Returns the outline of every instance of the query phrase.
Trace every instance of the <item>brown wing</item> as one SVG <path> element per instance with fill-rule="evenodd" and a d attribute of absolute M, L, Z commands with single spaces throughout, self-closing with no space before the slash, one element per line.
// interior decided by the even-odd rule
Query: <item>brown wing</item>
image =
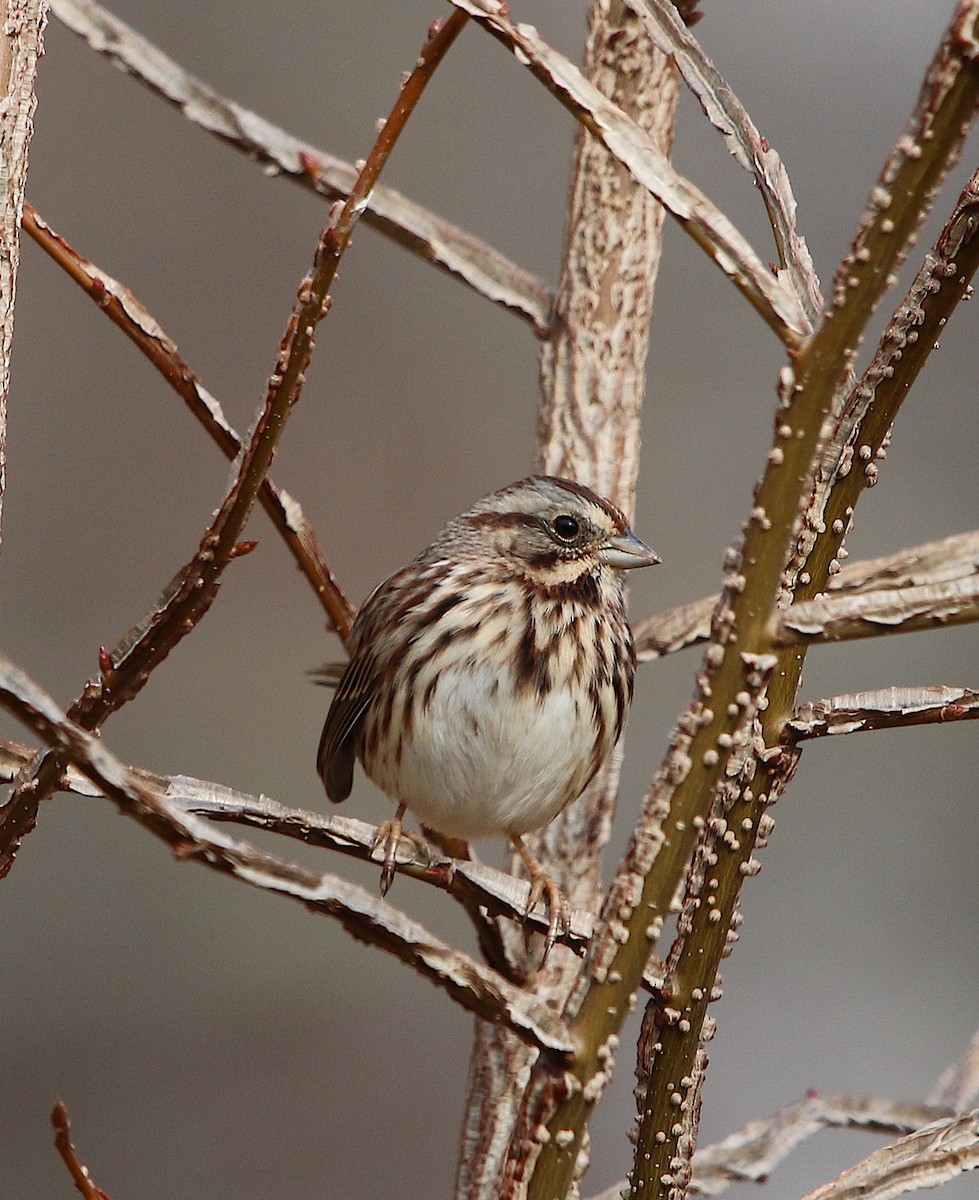
<path fill-rule="evenodd" d="M 383 639 L 387 649 L 377 653 L 374 649 L 378 632 L 405 620 L 405 615 L 430 586 L 427 576 L 419 571 L 417 560 L 378 585 L 364 603 L 355 620 L 348 643 L 351 657 L 339 681 L 322 731 L 317 758 L 317 766 L 329 798 L 336 803 L 346 799 L 351 791 L 359 731 L 365 714 L 377 696 L 379 680 L 391 666 L 391 647 L 388 639 Z"/>
<path fill-rule="evenodd" d="M 338 803 L 346 799 L 351 791 L 357 747 L 357 738 L 364 715 L 375 697 L 378 672 L 377 658 L 372 649 L 375 629 L 383 620 L 384 602 L 395 576 L 379 584 L 365 601 L 357 615 L 348 640 L 350 658 L 340 677 L 323 727 L 317 754 L 317 767 L 330 800 Z"/>
<path fill-rule="evenodd" d="M 373 698 L 375 690 L 374 656 L 355 652 L 340 679 L 324 724 L 317 753 L 317 767 L 330 800 L 340 802 L 346 799 L 351 790 L 356 754 L 357 737 L 362 719 Z"/>

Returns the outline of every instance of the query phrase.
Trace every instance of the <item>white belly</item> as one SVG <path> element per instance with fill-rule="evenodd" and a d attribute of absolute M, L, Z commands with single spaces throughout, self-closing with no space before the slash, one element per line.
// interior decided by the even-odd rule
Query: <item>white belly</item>
<path fill-rule="evenodd" d="M 597 765 L 594 718 L 587 693 L 578 706 L 567 689 L 556 688 L 542 697 L 529 687 L 514 691 L 506 671 L 460 667 L 444 671 L 425 711 L 415 713 L 410 736 L 401 742 L 399 763 L 391 760 L 396 751 L 375 756 L 368 775 L 391 797 L 406 804 L 420 822 L 445 835 L 464 839 L 522 833 L 543 827 L 580 794 Z"/>

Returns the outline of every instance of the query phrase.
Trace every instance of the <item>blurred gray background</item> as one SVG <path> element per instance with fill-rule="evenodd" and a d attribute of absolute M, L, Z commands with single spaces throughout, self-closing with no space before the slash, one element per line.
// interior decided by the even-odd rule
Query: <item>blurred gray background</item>
<path fill-rule="evenodd" d="M 29 1200 L 72 1194 L 46 1123 L 55 1098 L 67 1102 L 82 1157 L 112 1198 L 446 1196 L 452 1184 L 471 1020 L 427 983 L 325 920 L 172 858 L 160 843 L 104 803 L 61 796 L 48 803 L 0 894 L 0 1193 Z M 841 739 L 809 748 L 743 901 L 746 923 L 726 975 L 704 1100 L 703 1138 L 709 1141 L 814 1089 L 921 1099 L 979 1024 L 975 821 L 979 728 L 972 725 Z M 191 417 L 128 343 L 31 243 L 24 242 L 13 367 L 0 611 L 0 646 L 65 704 L 193 550 L 224 489 L 228 468 Z M 305 391 L 274 465 L 275 479 L 301 499 L 354 600 L 424 545 L 445 519 L 531 466 L 537 349 L 526 327 L 364 228 L 345 262 Z M 40 71 L 28 194 L 45 219 L 104 269 L 129 285 L 163 324 L 242 431 L 249 426 L 325 212 L 323 203 L 210 139 L 51 21 Z M 792 173 L 803 229 L 826 287 L 886 152 L 904 122 L 952 2 L 707 0 L 698 35 Z M 635 581 L 631 607 L 637 616 L 715 591 L 723 549 L 737 534 L 767 447 L 781 347 L 717 270 L 671 227 L 657 297 L 636 527 L 665 561 Z M 325 807 L 312 759 L 328 696 L 307 683 L 305 669 L 338 653 L 310 593 L 260 512 L 249 527 L 260 548 L 229 571 L 212 613 L 103 733 L 118 756 L 151 769 L 199 775 L 307 808 Z M 351 160 L 364 154 L 440 3 L 399 0 L 361 4 L 118 0 L 116 12 L 217 88 L 312 142 Z M 494 40 L 470 27 L 442 67 L 393 158 L 384 181 L 481 236 L 551 283 L 557 278 L 573 121 Z M 976 312 L 967 305 L 955 318 L 901 418 L 879 487 L 862 502 L 849 550 L 862 558 L 976 526 Z M 805 697 L 896 684 L 979 682 L 975 627 L 810 652 Z M 690 697 L 697 657 L 690 653 L 640 671 L 615 846 L 620 846 L 676 716 Z M 685 96 L 676 161 L 771 258 L 760 201 Z M 633 1061 L 625 1037 L 618 1078 L 595 1120 L 594 1163 L 584 1194 L 612 1184 L 627 1168 Z M 789 1198 L 817 1185 L 880 1143 L 869 1137 L 824 1133 L 779 1170 L 766 1194 Z M 583 41 L 583 2 L 522 0 L 513 12 L 577 58 Z M 448 938 L 469 946 L 470 932 L 442 896 L 400 879 L 392 898 Z M 345 812 L 377 821 L 391 810 L 361 779 Z M 376 887 L 376 871 L 310 853 L 305 858 Z M 975 160 L 975 140 L 938 211 L 945 212 Z M 974 1177 L 944 1194 L 976 1196 Z M 0 736 L 26 736 L 4 717 Z"/>

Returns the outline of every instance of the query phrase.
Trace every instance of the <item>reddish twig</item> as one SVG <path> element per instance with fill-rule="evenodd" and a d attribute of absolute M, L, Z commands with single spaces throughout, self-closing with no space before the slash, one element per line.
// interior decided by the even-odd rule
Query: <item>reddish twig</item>
<path fill-rule="evenodd" d="M 76 251 L 63 237 L 53 231 L 29 203 L 25 203 L 22 221 L 23 230 L 93 300 L 102 312 L 128 337 L 174 389 L 229 461 L 242 452 L 242 440 L 227 420 L 221 406 L 184 359 L 176 344 L 130 290 Z M 267 477 L 260 485 L 259 501 L 282 536 L 325 611 L 333 630 L 345 640 L 356 610 L 338 582 L 315 533 L 298 503 Z"/>
<path fill-rule="evenodd" d="M 65 1105 L 59 1100 L 53 1108 L 50 1119 L 55 1132 L 55 1145 L 71 1176 L 77 1190 L 87 1200 L 109 1200 L 108 1196 L 92 1182 L 86 1167 L 79 1162 L 70 1137 L 70 1123 Z"/>

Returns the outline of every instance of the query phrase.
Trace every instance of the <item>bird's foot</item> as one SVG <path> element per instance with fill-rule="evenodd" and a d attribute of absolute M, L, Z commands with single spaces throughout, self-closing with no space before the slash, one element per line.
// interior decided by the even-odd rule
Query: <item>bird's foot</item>
<path fill-rule="evenodd" d="M 431 860 L 431 847 L 422 835 L 402 829 L 402 821 L 407 806 L 402 805 L 393 819 L 382 823 L 378 826 L 372 849 L 372 858 L 381 857 L 382 865 L 380 888 L 382 896 L 386 895 L 392 883 L 396 871 L 399 846 L 408 842 L 427 862 Z M 378 855 L 383 849 L 383 856 Z"/>
<path fill-rule="evenodd" d="M 525 864 L 530 880 L 530 891 L 524 915 L 526 919 L 539 901 L 544 900 L 549 917 L 544 949 L 540 965 L 543 966 L 556 940 L 559 928 L 566 932 L 571 930 L 571 912 L 567 899 L 555 881 L 528 851 L 519 835 L 511 835 L 511 842 Z"/>

